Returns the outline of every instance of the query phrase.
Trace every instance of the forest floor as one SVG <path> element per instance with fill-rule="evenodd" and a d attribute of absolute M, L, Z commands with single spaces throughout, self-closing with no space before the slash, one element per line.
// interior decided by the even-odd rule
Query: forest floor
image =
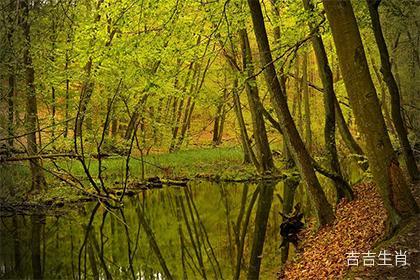
<path fill-rule="evenodd" d="M 386 217 L 386 213 L 380 198 L 372 183 L 362 183 L 354 187 L 358 199 L 350 202 L 343 201 L 336 207 L 336 220 L 332 226 L 325 227 L 314 233 L 309 226 L 302 235 L 302 243 L 298 254 L 286 264 L 285 270 L 279 275 L 279 279 L 345 279 L 360 280 L 364 279 L 411 280 L 420 279 L 420 228 L 420 214 L 405 222 L 394 237 L 389 240 L 380 242 L 385 228 L 384 223 Z M 407 266 L 395 266 L 395 257 L 396 251 L 401 252 L 407 252 Z M 358 266 L 347 266 L 347 253 L 353 252 L 358 253 Z M 379 253 L 386 251 L 391 254 L 388 266 L 379 266 Z M 375 265 L 370 267 L 364 265 L 364 254 L 369 252 L 375 253 Z M 420 182 L 412 186 L 416 199 L 420 204 Z"/>

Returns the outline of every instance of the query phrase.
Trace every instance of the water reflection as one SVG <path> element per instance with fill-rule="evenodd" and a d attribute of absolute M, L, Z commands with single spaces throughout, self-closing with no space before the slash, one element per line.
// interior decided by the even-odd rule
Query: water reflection
<path fill-rule="evenodd" d="M 102 203 L 90 203 L 82 205 L 72 206 L 68 213 L 60 216 L 44 215 L 20 216 L 22 215 L 3 216 L 1 226 L 0 255 L 1 277 L 5 279 L 200 279 L 238 279 L 246 277 L 248 271 L 253 271 L 249 264 L 252 255 L 255 254 L 261 279 L 270 279 L 275 277 L 275 273 L 280 263 L 278 230 L 279 220 L 278 210 L 284 208 L 279 199 L 273 199 L 273 192 L 283 196 L 283 184 L 270 183 L 261 185 L 243 184 L 212 184 L 203 182 L 180 188 L 175 187 L 146 191 L 125 199 L 124 207 L 118 209 Z"/>

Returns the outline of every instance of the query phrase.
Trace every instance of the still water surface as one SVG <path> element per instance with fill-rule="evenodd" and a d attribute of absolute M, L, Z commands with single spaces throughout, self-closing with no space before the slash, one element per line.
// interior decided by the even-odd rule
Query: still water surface
<path fill-rule="evenodd" d="M 59 215 L 3 215 L 0 227 L 0 278 L 5 279 L 32 279 L 36 278 L 53 279 L 167 279 L 167 272 L 175 279 L 233 279 L 237 260 L 238 238 L 242 233 L 251 199 L 258 186 L 251 184 L 219 184 L 204 182 L 195 182 L 186 187 L 170 187 L 145 191 L 134 196 L 125 198 L 123 209 L 108 209 L 103 204 L 89 203 L 68 206 L 69 210 Z M 279 250 L 279 235 L 278 230 L 281 220 L 278 213 L 282 206 L 279 199 L 274 198 L 268 223 L 267 233 L 262 258 L 261 279 L 275 279 L 275 273 L 280 265 Z M 243 261 L 240 267 L 241 279 L 246 276 L 252 239 L 253 226 L 255 222 L 253 213 L 249 219 L 249 224 L 244 245 Z M 276 185 L 275 192 L 281 194 L 283 186 L 281 182 Z"/>

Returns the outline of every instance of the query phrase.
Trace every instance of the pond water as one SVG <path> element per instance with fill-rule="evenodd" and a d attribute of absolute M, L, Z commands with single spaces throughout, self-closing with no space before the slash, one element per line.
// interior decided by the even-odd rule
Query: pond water
<path fill-rule="evenodd" d="M 4 279 L 31 279 L 35 278 L 60 279 L 167 279 L 167 272 L 175 279 L 234 279 L 238 250 L 238 240 L 243 230 L 243 226 L 250 203 L 258 186 L 254 184 L 230 184 L 202 182 L 194 182 L 185 187 L 166 187 L 162 189 L 148 190 L 131 197 L 125 197 L 123 209 L 110 209 L 103 204 L 89 203 L 74 205 L 63 214 L 57 215 L 7 216 L 3 214 L 0 229 L 0 277 Z M 262 279 L 274 279 L 280 264 L 279 246 L 280 242 L 279 229 L 281 205 L 280 199 L 275 194 L 268 222 L 260 275 Z M 252 241 L 256 203 L 250 217 L 244 244 L 242 265 L 240 266 L 241 278 L 246 277 Z M 275 188 L 275 193 L 282 194 L 283 183 L 279 182 Z"/>

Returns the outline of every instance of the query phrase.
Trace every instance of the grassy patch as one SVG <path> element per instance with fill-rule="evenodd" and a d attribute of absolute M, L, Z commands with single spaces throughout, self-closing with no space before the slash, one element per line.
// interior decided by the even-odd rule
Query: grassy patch
<path fill-rule="evenodd" d="M 145 178 L 157 176 L 163 178 L 192 178 L 198 175 L 216 177 L 223 179 L 247 179 L 256 175 L 255 167 L 242 164 L 243 154 L 239 147 L 230 148 L 224 147 L 222 148 L 206 148 L 186 150 L 165 154 L 146 155 L 143 159 L 143 167 L 141 157 L 132 157 L 130 161 L 130 181 L 141 180 L 143 171 Z M 55 202 L 63 202 L 76 200 L 84 195 L 81 192 L 61 181 L 46 171 L 45 174 L 47 182 L 47 192 L 35 193 L 28 193 L 31 188 L 31 177 L 28 163 L 3 165 L 0 171 L 1 188 L 0 193 L 0 200 L 19 203 L 23 201 L 42 202 L 50 201 Z M 122 185 L 113 183 L 121 183 L 125 175 L 125 157 L 107 158 L 102 161 L 102 175 L 108 188 Z M 61 159 L 56 161 L 57 166 L 86 182 L 85 186 L 90 186 L 81 163 L 75 159 Z M 98 172 L 99 164 L 98 160 L 89 158 L 85 161 L 94 180 L 98 180 Z M 43 165 L 46 170 L 57 170 L 51 161 L 45 160 Z"/>
<path fill-rule="evenodd" d="M 141 179 L 143 172 L 145 178 L 154 176 L 171 178 L 184 177 L 191 178 L 198 174 L 227 174 L 230 176 L 243 172 L 247 173 L 254 168 L 242 165 L 243 154 L 239 148 L 207 148 L 205 149 L 194 149 L 165 154 L 148 155 L 143 157 L 143 165 L 140 157 L 132 157 L 130 161 L 130 177 L 133 179 Z M 110 180 L 119 180 L 124 177 L 125 163 L 125 157 L 119 157 L 117 158 L 108 158 L 103 161 L 103 176 Z M 84 171 L 79 161 L 75 160 L 62 160 L 57 162 L 59 166 L 67 170 L 77 176 L 84 176 Z M 98 173 L 98 161 L 90 158 L 87 162 L 89 170 L 95 177 Z"/>

